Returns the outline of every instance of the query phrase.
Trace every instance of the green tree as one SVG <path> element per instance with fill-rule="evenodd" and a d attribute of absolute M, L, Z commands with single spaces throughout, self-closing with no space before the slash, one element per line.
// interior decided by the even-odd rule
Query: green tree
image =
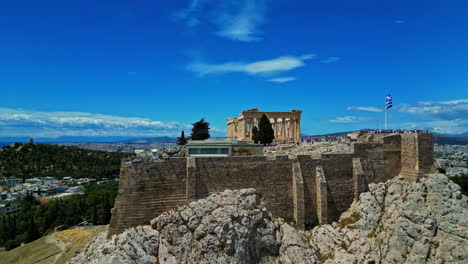
<path fill-rule="evenodd" d="M 34 217 L 31 217 L 29 221 L 27 233 L 26 240 L 26 242 L 31 242 L 40 237 L 40 235 L 38 231 L 37 227 L 34 220 Z"/>
<path fill-rule="evenodd" d="M 94 197 L 93 201 L 92 210 L 92 223 L 93 225 L 97 225 L 98 223 L 98 218 L 97 209 L 96 200 Z"/>
<path fill-rule="evenodd" d="M 103 211 L 102 224 L 109 224 L 111 217 L 111 206 L 110 204 L 108 195 L 106 193 L 103 198 Z"/>
<path fill-rule="evenodd" d="M 209 129 L 209 123 L 205 121 L 205 118 L 202 118 L 201 120 L 193 124 L 192 132 L 191 135 L 191 139 L 194 140 L 204 140 L 210 138 Z"/>
<path fill-rule="evenodd" d="M 265 114 L 263 114 L 259 122 L 258 137 L 258 141 L 262 144 L 266 145 L 272 143 L 275 137 L 274 136 L 274 131 L 270 122 L 268 118 Z"/>
<path fill-rule="evenodd" d="M 178 139 L 177 137 L 177 145 L 183 145 L 187 144 L 187 139 L 185 138 L 184 131 L 183 132 L 182 130 L 181 135 Z"/>
<path fill-rule="evenodd" d="M 257 127 L 255 125 L 252 130 L 252 139 L 254 142 L 255 143 L 259 143 L 259 131 Z"/>
<path fill-rule="evenodd" d="M 462 175 L 449 177 L 449 179 L 456 183 L 457 184 L 461 187 L 461 191 L 464 195 L 468 195 L 468 174 L 464 174 Z"/>

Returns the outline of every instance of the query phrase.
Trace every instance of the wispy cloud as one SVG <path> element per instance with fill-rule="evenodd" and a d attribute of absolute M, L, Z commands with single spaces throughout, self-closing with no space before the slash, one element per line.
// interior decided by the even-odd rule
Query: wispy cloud
<path fill-rule="evenodd" d="M 468 133 L 468 119 L 456 119 L 452 120 L 436 120 L 408 122 L 400 123 L 395 125 L 400 128 L 407 129 L 426 129 L 436 133 L 454 135 L 459 135 L 463 134 Z"/>
<path fill-rule="evenodd" d="M 264 23 L 266 11 L 266 0 L 228 0 L 224 1 L 204 0 L 192 0 L 188 7 L 178 11 L 174 15 L 174 20 L 181 22 L 190 28 L 195 27 L 203 21 L 209 21 L 217 27 L 215 34 L 228 39 L 245 42 L 256 41 L 261 39 L 261 32 L 260 28 Z"/>
<path fill-rule="evenodd" d="M 364 107 L 354 106 L 350 106 L 352 107 L 348 107 L 347 110 L 356 110 L 360 111 L 375 112 L 381 112 L 384 110 L 376 107 Z"/>
<path fill-rule="evenodd" d="M 192 126 L 182 124 L 175 122 L 164 122 L 152 120 L 147 118 L 129 117 L 124 117 L 91 113 L 79 112 L 49 112 L 33 111 L 5 108 L 0 108 L 0 136 L 6 137 L 17 136 L 51 137 L 68 136 L 160 136 L 162 135 L 173 136 L 179 135 L 181 130 L 190 128 Z"/>
<path fill-rule="evenodd" d="M 468 99 L 459 99 L 461 100 L 456 100 L 437 102 L 420 102 L 413 104 L 406 104 L 399 106 L 396 110 L 400 112 L 413 114 L 430 116 L 443 119 L 447 119 L 468 118 Z"/>
<path fill-rule="evenodd" d="M 339 57 L 329 57 L 321 61 L 320 62 L 322 63 L 329 64 L 337 62 L 342 58 Z"/>
<path fill-rule="evenodd" d="M 369 119 L 365 117 L 347 116 L 343 116 L 345 117 L 338 117 L 334 119 L 330 120 L 329 121 L 329 122 L 334 123 L 354 123 L 359 122 L 368 121 Z"/>
<path fill-rule="evenodd" d="M 277 77 L 279 78 L 274 78 L 267 80 L 270 82 L 284 83 L 287 82 L 296 80 L 296 78 L 294 77 Z"/>
<path fill-rule="evenodd" d="M 468 99 L 457 99 L 459 100 L 454 100 L 435 102 L 425 101 L 427 102 L 419 102 L 412 104 L 404 104 L 395 108 L 396 111 L 403 113 L 419 116 L 424 119 L 422 121 L 406 123 L 407 126 L 410 125 L 440 133 L 457 135 L 461 134 L 468 133 Z"/>
<path fill-rule="evenodd" d="M 404 20 L 394 20 L 393 22 L 396 24 L 403 24 L 407 22 Z"/>
<path fill-rule="evenodd" d="M 316 57 L 312 54 L 308 54 L 297 57 L 293 56 L 284 56 L 268 60 L 252 62 L 227 62 L 218 64 L 214 64 L 195 62 L 188 65 L 187 69 L 201 76 L 212 74 L 219 74 L 236 72 L 240 72 L 252 75 L 265 75 L 279 73 L 289 71 L 301 67 L 305 65 L 305 61 Z"/>

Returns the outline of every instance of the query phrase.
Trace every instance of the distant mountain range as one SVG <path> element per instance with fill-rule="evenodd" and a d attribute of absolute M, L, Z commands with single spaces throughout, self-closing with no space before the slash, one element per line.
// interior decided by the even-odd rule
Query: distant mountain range
<path fill-rule="evenodd" d="M 114 137 L 84 137 L 64 136 L 66 137 L 50 138 L 34 138 L 34 142 L 37 143 L 51 144 L 60 143 L 108 143 L 115 144 L 113 143 L 130 144 L 142 144 L 165 143 L 172 143 L 176 142 L 176 137 L 169 137 L 165 136 L 149 138 L 125 137 L 118 136 Z M 26 137 L 0 137 L 0 142 L 4 144 L 10 144 L 16 142 L 24 143 L 29 141 L 30 138 Z"/>
<path fill-rule="evenodd" d="M 126 137 L 76 137 L 68 136 L 70 137 L 46 138 L 34 138 L 34 142 L 37 143 L 53 144 L 58 143 L 98 143 L 121 144 L 146 144 L 169 143 L 175 143 L 177 139 L 176 137 L 170 137 L 164 136 L 148 138 Z M 441 144 L 468 145 L 468 136 L 465 134 L 458 136 L 438 134 L 434 134 L 434 143 Z M 29 142 L 29 138 L 25 137 L 0 137 L 0 146 L 7 145 L 16 142 Z M 356 131 L 346 131 L 344 132 L 340 132 L 317 135 L 300 135 L 303 137 L 317 137 L 326 136 L 337 137 L 346 136 L 347 134 Z"/>
<path fill-rule="evenodd" d="M 178 138 L 172 137 L 162 136 L 164 137 L 145 138 L 141 138 L 131 139 L 115 142 L 114 143 L 133 144 L 146 144 L 165 143 L 175 143 L 177 139 Z"/>

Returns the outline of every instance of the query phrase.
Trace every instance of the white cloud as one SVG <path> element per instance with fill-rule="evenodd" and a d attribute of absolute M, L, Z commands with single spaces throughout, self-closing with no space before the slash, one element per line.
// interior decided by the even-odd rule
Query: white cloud
<path fill-rule="evenodd" d="M 368 118 L 352 116 L 346 116 L 342 117 L 338 117 L 334 119 L 330 120 L 329 121 L 329 122 L 334 123 L 351 123 L 367 121 L 368 119 Z"/>
<path fill-rule="evenodd" d="M 192 0 L 187 8 L 180 10 L 174 14 L 174 20 L 183 23 L 190 28 L 195 27 L 203 21 L 209 21 L 217 27 L 217 31 L 215 33 L 219 36 L 232 40 L 246 42 L 261 40 L 261 30 L 259 29 L 264 23 L 266 11 L 266 0 L 227 0 L 223 1 L 205 0 Z"/>
<path fill-rule="evenodd" d="M 267 80 L 270 82 L 284 83 L 287 82 L 296 80 L 296 78 L 294 77 L 277 77 L 279 78 L 274 78 Z"/>
<path fill-rule="evenodd" d="M 468 99 L 460 99 L 456 100 L 437 102 L 419 102 L 415 104 L 411 104 L 401 105 L 395 109 L 400 112 L 413 114 L 430 116 L 439 118 L 444 119 L 451 119 L 464 118 L 468 117 Z"/>
<path fill-rule="evenodd" d="M 411 128 L 428 129 L 434 132 L 445 134 L 459 135 L 461 134 L 468 133 L 468 99 L 459 99 L 454 100 L 435 102 L 428 101 L 401 105 L 396 107 L 395 110 L 401 113 L 404 113 L 419 116 L 421 120 L 400 124 L 401 128 Z"/>
<path fill-rule="evenodd" d="M 468 133 L 468 119 L 455 119 L 453 120 L 438 120 L 428 121 L 408 122 L 395 125 L 404 129 L 423 129 L 442 134 L 457 135 Z"/>
<path fill-rule="evenodd" d="M 242 72 L 251 75 L 271 74 L 288 71 L 301 67 L 305 65 L 304 61 L 316 57 L 312 53 L 298 57 L 292 56 L 284 56 L 273 59 L 254 62 L 229 62 L 218 64 L 213 64 L 196 62 L 188 65 L 187 69 L 201 76 L 212 74 L 217 74 L 237 72 Z"/>
<path fill-rule="evenodd" d="M 445 134 L 451 134 L 455 135 L 467 133 L 468 131 L 468 119 L 456 119 L 454 120 L 440 120 L 428 122 L 426 125 L 427 126 L 433 131 L 438 133 Z"/>
<path fill-rule="evenodd" d="M 178 136 L 183 129 L 189 130 L 192 126 L 182 124 L 175 122 L 167 122 L 155 121 L 147 118 L 129 117 L 124 117 L 91 113 L 79 112 L 49 112 L 31 111 L 7 108 L 0 108 L 0 136 L 4 137 L 19 136 L 49 137 L 68 136 L 160 136 L 164 135 L 169 136 Z"/>
<path fill-rule="evenodd" d="M 352 107 L 348 107 L 347 110 L 356 110 L 360 111 L 377 112 L 382 112 L 383 110 L 379 108 L 375 107 L 366 107 L 350 106 Z"/>
<path fill-rule="evenodd" d="M 329 64 L 337 62 L 340 60 L 340 57 L 329 57 L 326 59 L 321 61 L 321 63 Z"/>

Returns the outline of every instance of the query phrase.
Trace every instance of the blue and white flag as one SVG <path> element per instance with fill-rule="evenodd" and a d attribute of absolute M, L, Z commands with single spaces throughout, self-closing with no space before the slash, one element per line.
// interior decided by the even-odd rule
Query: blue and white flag
<path fill-rule="evenodd" d="M 390 94 L 386 94 L 386 110 L 387 110 L 392 107 L 392 98 Z"/>

